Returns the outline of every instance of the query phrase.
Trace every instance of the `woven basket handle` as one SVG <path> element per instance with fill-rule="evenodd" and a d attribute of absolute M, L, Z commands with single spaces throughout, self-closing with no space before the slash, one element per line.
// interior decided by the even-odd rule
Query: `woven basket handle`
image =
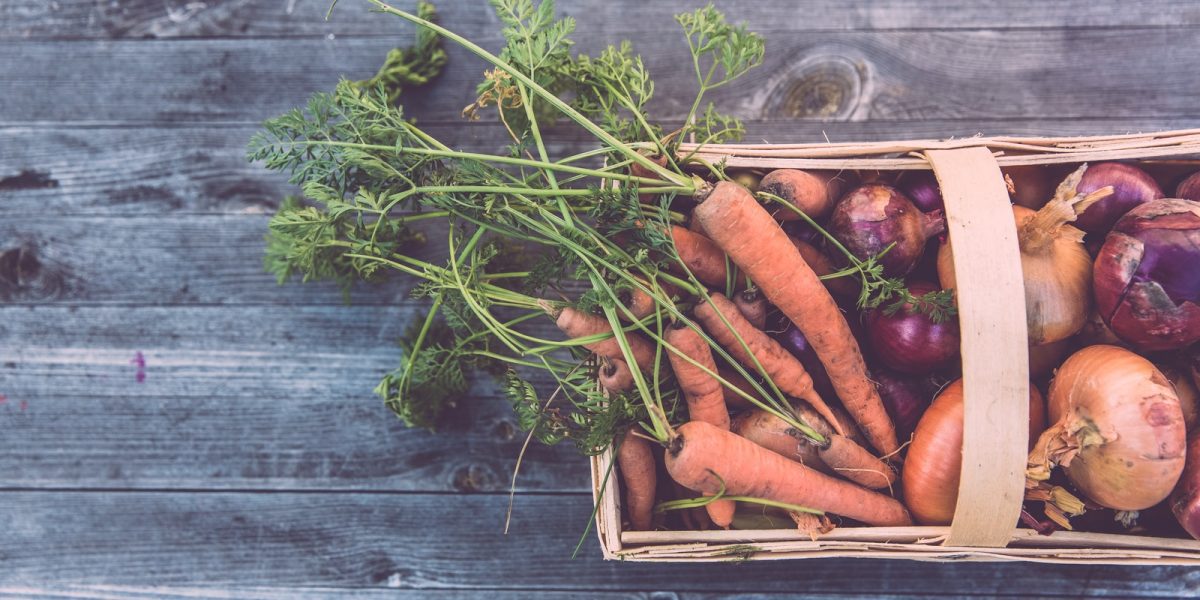
<path fill-rule="evenodd" d="M 953 546 L 1005 547 L 1011 539 L 1023 500 L 1028 438 L 1029 375 L 1026 318 L 1021 264 L 1012 209 L 1001 171 L 991 151 L 983 146 L 949 150 L 930 150 L 925 154 L 938 180 L 945 203 L 949 239 L 953 249 L 961 339 L 964 399 L 963 461 L 955 515 L 946 544 Z"/>

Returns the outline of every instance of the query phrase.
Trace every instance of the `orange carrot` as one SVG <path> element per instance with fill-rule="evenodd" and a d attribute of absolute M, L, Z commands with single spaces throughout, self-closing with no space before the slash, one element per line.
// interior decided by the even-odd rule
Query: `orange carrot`
<path fill-rule="evenodd" d="M 797 249 L 804 260 L 810 267 L 816 275 L 821 276 L 827 275 L 837 271 L 832 262 L 826 255 L 813 245 L 790 236 L 789 238 Z M 843 299 L 855 296 L 858 291 L 856 283 L 852 277 L 837 277 L 837 278 L 821 280 L 831 293 Z"/>
<path fill-rule="evenodd" d="M 827 290 L 771 216 L 746 189 L 729 182 L 719 182 L 694 211 L 712 238 L 749 277 L 775 306 L 801 330 L 817 352 L 843 404 L 861 427 L 875 449 L 889 455 L 898 449 L 896 434 L 875 386 L 868 377 L 861 351 L 841 311 Z"/>
<path fill-rule="evenodd" d="M 695 275 L 696 279 L 708 286 L 723 288 L 726 284 L 727 272 L 727 266 L 726 257 L 719 247 L 706 237 L 688 230 L 679 226 L 672 226 L 671 233 L 676 249 L 683 264 Z"/>
<path fill-rule="evenodd" d="M 758 186 L 759 191 L 779 196 L 815 220 L 819 220 L 829 215 L 840 195 L 842 181 L 834 173 L 818 172 L 814 173 L 793 169 L 776 169 L 763 177 Z M 786 221 L 801 219 L 793 210 L 775 204 L 770 210 L 775 218 Z"/>
<path fill-rule="evenodd" d="M 773 339 L 747 321 L 728 298 L 718 293 L 711 293 L 711 302 L 701 302 L 694 311 L 697 319 L 716 341 L 748 369 L 756 370 L 755 359 L 761 364 L 765 372 L 782 392 L 806 401 L 841 432 L 839 424 L 828 406 L 813 387 L 812 380 L 800 361 Z"/>
<path fill-rule="evenodd" d="M 668 352 L 671 367 L 687 403 L 690 419 L 707 423 L 728 430 L 731 423 L 720 382 L 710 374 L 718 371 L 708 344 L 697 332 L 681 323 L 677 323 L 667 329 L 664 335 L 665 342 L 675 348 L 683 355 L 692 358 L 704 368 L 696 366 L 674 351 Z M 732 522 L 736 506 L 735 502 L 727 500 L 717 500 L 705 506 L 709 516 L 716 525 L 727 528 Z"/>
<path fill-rule="evenodd" d="M 700 235 L 705 235 L 704 231 L 700 224 L 698 219 L 693 218 L 689 219 L 687 230 Z"/>
<path fill-rule="evenodd" d="M 619 393 L 631 390 L 634 385 L 633 375 L 627 364 L 619 359 L 603 358 L 598 377 L 601 386 L 610 393 Z"/>
<path fill-rule="evenodd" d="M 834 513 L 875 526 L 906 526 L 912 523 L 907 510 L 896 500 L 845 481 L 830 477 L 759 446 L 735 434 L 699 421 L 692 421 L 678 427 L 665 455 L 666 468 L 671 477 L 688 488 L 704 493 L 718 493 L 723 488 L 727 494 L 761 498 Z"/>
<path fill-rule="evenodd" d="M 761 410 L 752 410 L 741 414 L 734 420 L 731 430 L 756 444 L 822 472 L 838 475 L 872 489 L 887 488 L 896 481 L 895 472 L 887 465 L 847 437 L 836 434 L 828 423 L 813 411 L 801 406 L 796 410 L 803 421 L 827 439 L 824 447 L 815 443 L 780 418 Z"/>
<path fill-rule="evenodd" d="M 733 300 L 740 313 L 756 328 L 762 330 L 766 328 L 766 321 L 768 306 L 765 298 L 754 287 L 735 294 Z"/>
<path fill-rule="evenodd" d="M 564 307 L 555 315 L 557 327 L 571 338 L 577 338 L 612 332 L 611 326 L 605 318 L 587 313 L 571 307 Z M 644 371 L 652 367 L 654 354 L 653 345 L 637 332 L 627 332 L 625 334 L 634 359 L 639 368 Z M 615 336 L 598 341 L 582 345 L 600 356 L 611 359 L 624 360 L 624 356 Z"/>
<path fill-rule="evenodd" d="M 625 504 L 633 530 L 645 531 L 651 529 L 652 515 L 656 495 L 657 473 L 650 443 L 645 439 L 628 432 L 624 435 L 617 451 L 617 466 L 620 472 L 624 486 Z"/>

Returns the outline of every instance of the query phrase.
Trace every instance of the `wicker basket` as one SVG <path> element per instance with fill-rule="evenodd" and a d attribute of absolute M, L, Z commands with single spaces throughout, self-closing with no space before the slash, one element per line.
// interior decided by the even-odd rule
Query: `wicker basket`
<path fill-rule="evenodd" d="M 1001 167 L 1118 160 L 1139 161 L 1157 169 L 1200 169 L 1200 129 L 1152 134 L 1067 138 L 1029 138 L 1011 137 L 905 141 L 887 143 L 705 146 L 696 155 L 711 162 L 725 161 L 727 168 L 853 170 L 891 171 L 932 169 L 941 185 L 955 258 L 965 399 L 965 420 L 962 475 L 954 522 L 949 527 L 839 528 L 814 540 L 794 530 L 751 530 L 622 532 L 618 477 L 612 476 L 611 452 L 593 458 L 591 464 L 598 533 L 606 559 L 683 562 L 833 557 L 861 557 L 943 561 L 960 560 L 1135 564 L 1200 564 L 1200 541 L 1166 538 L 1062 531 L 1046 536 L 1015 527 L 1022 504 L 1028 435 L 1028 357 L 1022 277 L 1014 223 Z"/>

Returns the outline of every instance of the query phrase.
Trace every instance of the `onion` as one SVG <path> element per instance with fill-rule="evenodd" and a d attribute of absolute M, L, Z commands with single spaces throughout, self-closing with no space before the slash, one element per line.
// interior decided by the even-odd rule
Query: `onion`
<path fill-rule="evenodd" d="M 871 378 L 875 383 L 888 415 L 892 418 L 898 438 L 902 441 L 910 438 L 920 419 L 930 404 L 934 390 L 927 379 L 900 374 L 885 368 L 873 367 L 871 371 Z"/>
<path fill-rule="evenodd" d="M 1140 351 L 1178 350 L 1200 340 L 1200 246 L 1200 202 L 1175 199 L 1160 199 L 1141 205 L 1122 218 L 1109 234 L 1095 262 L 1094 277 L 1097 309 L 1114 333 Z"/>
<path fill-rule="evenodd" d="M 890 246 L 895 244 L 880 260 L 888 277 L 902 276 L 910 272 L 921 258 L 928 239 L 942 232 L 945 227 L 943 214 L 939 211 L 926 214 L 917 209 L 908 198 L 890 185 L 870 184 L 857 188 L 840 201 L 834 209 L 828 229 L 851 253 L 863 260 L 882 252 Z"/>
<path fill-rule="evenodd" d="M 1188 177 L 1180 183 L 1176 189 L 1175 197 L 1195 201 L 1200 201 L 1200 171 Z"/>
<path fill-rule="evenodd" d="M 914 206 L 923 212 L 944 211 L 944 202 L 941 194 L 940 186 L 933 171 L 908 171 L 903 173 L 897 182 L 897 186 L 910 200 Z"/>
<path fill-rule="evenodd" d="M 1200 539 L 1200 434 L 1192 434 L 1187 440 L 1186 465 L 1176 487 L 1170 497 L 1170 507 L 1177 520 L 1186 532 L 1194 538 Z"/>
<path fill-rule="evenodd" d="M 1060 365 L 1072 346 L 1073 340 L 1065 339 L 1060 341 L 1029 348 L 1029 373 L 1031 377 L 1039 377 L 1050 374 Z"/>
<path fill-rule="evenodd" d="M 866 312 L 866 338 L 875 355 L 887 366 L 901 372 L 912 374 L 926 374 L 949 365 L 956 361 L 959 355 L 960 340 L 958 319 L 935 322 L 929 315 L 913 310 L 911 305 L 907 305 L 889 316 L 884 309 L 877 308 Z M 918 298 L 928 293 L 939 291 L 935 285 L 923 282 L 915 282 L 908 285 L 909 293 Z"/>
<path fill-rule="evenodd" d="M 1004 168 L 1003 172 L 1009 185 L 1010 197 L 1015 204 L 1034 210 L 1041 209 L 1054 194 L 1056 179 L 1061 180 L 1061 175 L 1056 177 L 1056 167 L 1040 165 L 1022 165 Z"/>
<path fill-rule="evenodd" d="M 1053 199 L 1037 212 L 1020 206 L 1012 207 L 1017 226 L 1024 285 L 1029 345 L 1040 345 L 1063 340 L 1077 333 L 1085 323 L 1091 306 L 1091 259 L 1083 244 L 1083 232 L 1067 224 L 1076 217 L 1076 211 L 1104 197 L 1108 190 L 1100 190 L 1087 196 L 1076 195 L 1075 186 L 1087 166 L 1076 171 L 1060 185 Z M 949 289 L 956 287 L 951 245 L 945 242 L 939 250 L 938 271 L 942 287 Z"/>
<path fill-rule="evenodd" d="M 1115 335 L 1101 317 L 1098 312 L 1093 311 L 1089 316 L 1087 321 L 1076 338 L 1081 346 L 1086 346 L 1103 344 L 1127 347 L 1127 344 Z"/>
<path fill-rule="evenodd" d="M 1189 432 L 1193 431 L 1197 423 L 1198 402 L 1200 402 L 1200 395 L 1193 381 L 1191 372 L 1169 364 L 1157 364 L 1156 366 L 1173 385 L 1180 404 L 1186 430 Z"/>
<path fill-rule="evenodd" d="M 963 420 L 963 381 L 959 379 L 947 386 L 933 401 L 918 424 L 903 467 L 902 480 L 905 502 L 916 521 L 928 525 L 947 525 L 952 520 L 957 499 L 962 460 Z M 1042 430 L 1045 423 L 1042 398 L 1036 387 L 1030 384 L 1030 440 L 1034 439 Z"/>
<path fill-rule="evenodd" d="M 1142 510 L 1161 502 L 1170 494 L 1184 466 L 1185 428 L 1179 400 L 1170 381 L 1145 358 L 1117 346 L 1099 345 L 1078 350 L 1060 367 L 1050 387 L 1048 409 L 1050 421 L 1054 423 L 1039 439 L 1029 458 L 1027 474 L 1030 489 L 1044 488 L 1054 466 L 1063 466 L 1071 482 L 1091 500 L 1104 507 L 1124 511 Z"/>
<path fill-rule="evenodd" d="M 1153 178 L 1143 170 L 1137 167 L 1122 163 L 1107 162 L 1095 164 L 1086 170 L 1076 189 L 1078 194 L 1088 194 L 1108 186 L 1113 187 L 1113 194 L 1095 203 L 1079 214 L 1074 226 L 1089 233 L 1104 234 L 1128 211 L 1144 203 L 1163 197 L 1163 192 Z"/>
<path fill-rule="evenodd" d="M 814 389 L 824 399 L 838 398 L 823 364 L 813 348 L 801 331 L 788 320 L 781 332 L 775 335 L 776 339 L 792 354 L 800 361 L 813 380 Z"/>

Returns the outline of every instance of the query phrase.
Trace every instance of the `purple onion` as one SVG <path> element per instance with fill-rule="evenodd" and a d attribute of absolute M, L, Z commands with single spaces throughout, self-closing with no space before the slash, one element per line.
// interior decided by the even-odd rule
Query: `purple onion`
<path fill-rule="evenodd" d="M 933 171 L 911 171 L 903 173 L 896 184 L 902 192 L 909 198 L 913 205 L 923 212 L 944 211 L 944 203 L 939 184 Z"/>
<path fill-rule="evenodd" d="M 1176 189 L 1175 197 L 1195 201 L 1200 201 L 1200 172 L 1197 172 L 1182 181 Z"/>
<path fill-rule="evenodd" d="M 1200 206 L 1200 202 L 1176 199 L 1160 199 L 1143 204 L 1127 213 L 1110 232 L 1095 262 L 1093 273 L 1097 311 L 1116 335 L 1139 351 L 1178 350 L 1200 340 Z"/>
<path fill-rule="evenodd" d="M 775 336 L 782 346 L 799 359 L 802 364 L 813 380 L 814 388 L 820 396 L 828 402 L 832 402 L 837 396 L 823 364 L 817 354 L 801 331 L 793 323 L 787 322 L 781 332 Z"/>
<path fill-rule="evenodd" d="M 1078 194 L 1087 194 L 1111 185 L 1114 189 L 1113 194 L 1096 202 L 1079 215 L 1073 225 L 1087 232 L 1102 234 L 1108 231 L 1122 216 L 1135 207 L 1164 196 L 1162 190 L 1151 176 L 1140 168 L 1122 163 L 1107 162 L 1093 165 L 1088 167 L 1076 189 Z"/>
<path fill-rule="evenodd" d="M 841 242 L 854 255 L 863 260 L 879 254 L 894 244 L 880 260 L 888 277 L 899 277 L 911 272 L 923 255 L 927 239 L 945 230 L 944 216 L 940 210 L 925 214 L 917 209 L 910 200 L 894 187 L 880 184 L 869 184 L 857 188 L 840 201 L 835 208 L 828 227 L 831 234 Z"/>
<path fill-rule="evenodd" d="M 866 339 L 877 358 L 887 366 L 900 372 L 912 374 L 926 374 L 951 365 L 959 358 L 960 338 L 958 320 L 953 318 L 936 324 L 931 317 L 907 306 L 889 315 L 881 308 L 866 312 Z M 909 284 L 909 292 L 916 297 L 938 290 L 936 286 L 923 282 Z"/>
<path fill-rule="evenodd" d="M 910 437 L 921 417 L 932 401 L 934 391 L 926 378 L 903 375 L 887 369 L 876 366 L 871 369 L 871 378 L 875 383 L 887 412 L 893 421 L 898 437 L 902 443 Z"/>

